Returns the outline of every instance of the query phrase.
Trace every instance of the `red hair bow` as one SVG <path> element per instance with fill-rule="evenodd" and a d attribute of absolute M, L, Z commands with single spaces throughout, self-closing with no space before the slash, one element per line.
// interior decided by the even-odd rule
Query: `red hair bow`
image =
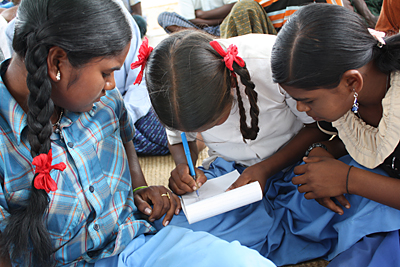
<path fill-rule="evenodd" d="M 41 154 L 37 156 L 33 159 L 32 164 L 36 166 L 35 172 L 36 176 L 34 182 L 34 187 L 37 189 L 44 189 L 48 193 L 51 191 L 57 191 L 57 185 L 51 177 L 49 173 L 53 169 L 63 171 L 67 166 L 62 162 L 51 166 L 52 158 L 52 152 L 51 148 L 47 154 Z"/>
<path fill-rule="evenodd" d="M 210 44 L 224 59 L 226 65 L 229 70 L 233 71 L 233 62 L 235 61 L 240 67 L 244 67 L 245 66 L 245 62 L 244 61 L 241 57 L 237 56 L 238 52 L 238 49 L 236 45 L 230 44 L 226 52 L 224 50 L 221 46 L 217 41 L 211 41 Z"/>
<path fill-rule="evenodd" d="M 140 84 L 142 80 L 143 74 L 143 72 L 149 56 L 153 49 L 153 47 L 149 47 L 148 45 L 148 41 L 147 37 L 144 37 L 144 39 L 139 49 L 139 51 L 138 60 L 135 62 L 131 64 L 131 69 L 137 68 L 137 67 L 141 66 L 141 69 L 134 83 L 135 84 Z"/>

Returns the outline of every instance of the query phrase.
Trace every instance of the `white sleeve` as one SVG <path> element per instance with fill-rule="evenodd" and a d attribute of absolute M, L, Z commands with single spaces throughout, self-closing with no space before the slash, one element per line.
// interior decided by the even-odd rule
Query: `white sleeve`
<path fill-rule="evenodd" d="M 224 5 L 229 4 L 235 3 L 239 0 L 224 0 Z"/>
<path fill-rule="evenodd" d="M 190 20 L 194 19 L 196 18 L 195 13 L 195 8 L 194 4 L 192 0 L 179 0 L 180 15 L 184 17 L 185 19 Z"/>
<path fill-rule="evenodd" d="M 124 9 L 125 14 L 130 22 L 132 30 L 132 38 L 128 54 L 121 69 L 114 72 L 114 77 L 117 87 L 123 96 L 126 108 L 134 124 L 139 119 L 148 113 L 151 107 L 151 104 L 143 75 L 142 83 L 134 85 L 133 84 L 141 68 L 131 69 L 131 63 L 137 61 L 139 50 L 141 43 L 140 32 L 138 27 L 132 16 Z"/>
<path fill-rule="evenodd" d="M 177 144 L 182 143 L 181 135 L 182 131 L 167 129 L 166 128 L 167 137 L 170 144 L 173 145 Z M 186 132 L 186 135 L 188 142 L 197 140 L 196 139 L 197 133 L 195 132 Z"/>

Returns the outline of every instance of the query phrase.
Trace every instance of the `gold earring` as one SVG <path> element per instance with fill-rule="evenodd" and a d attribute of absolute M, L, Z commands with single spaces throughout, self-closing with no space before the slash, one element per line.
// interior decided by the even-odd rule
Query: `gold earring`
<path fill-rule="evenodd" d="M 59 81 L 60 81 L 61 77 L 60 78 L 61 75 L 59 70 L 56 75 L 56 80 Z"/>

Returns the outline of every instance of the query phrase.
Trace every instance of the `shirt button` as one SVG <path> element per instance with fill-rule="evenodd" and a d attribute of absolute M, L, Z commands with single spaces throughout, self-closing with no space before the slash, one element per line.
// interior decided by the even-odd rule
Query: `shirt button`
<path fill-rule="evenodd" d="M 94 191 L 94 187 L 93 186 L 89 186 L 89 190 L 92 194 Z"/>
<path fill-rule="evenodd" d="M 72 142 L 68 142 L 67 145 L 71 148 L 75 147 L 74 146 L 74 143 Z"/>
<path fill-rule="evenodd" d="M 95 231 L 98 231 L 100 228 L 98 224 L 94 224 L 93 228 L 94 228 Z"/>

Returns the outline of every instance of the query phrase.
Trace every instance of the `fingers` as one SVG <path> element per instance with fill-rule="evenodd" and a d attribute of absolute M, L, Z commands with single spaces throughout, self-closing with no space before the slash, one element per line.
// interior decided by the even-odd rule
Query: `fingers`
<path fill-rule="evenodd" d="M 182 195 L 188 192 L 192 192 L 199 189 L 207 180 L 207 179 L 203 172 L 199 169 L 195 168 L 196 174 L 196 181 L 189 173 L 189 169 L 187 165 L 183 164 L 179 164 L 171 173 L 171 176 L 169 180 L 169 187 L 175 194 Z"/>
<path fill-rule="evenodd" d="M 164 190 L 157 191 L 158 195 L 151 195 L 150 199 L 153 204 L 153 211 L 151 215 L 150 214 L 149 219 L 152 223 L 155 220 L 159 219 L 165 214 L 167 215 L 166 216 L 163 221 L 163 225 L 165 226 L 169 223 L 172 218 L 172 217 L 176 211 L 176 207 L 178 206 L 178 202 L 176 198 L 172 197 L 175 195 L 172 192 L 165 188 L 164 189 Z"/>
<path fill-rule="evenodd" d="M 249 183 L 250 181 L 250 179 L 245 176 L 241 175 L 227 190 L 227 191 L 240 187 Z"/>
<path fill-rule="evenodd" d="M 320 157 L 303 157 L 303 161 L 306 163 L 313 163 L 321 161 L 323 159 Z"/>
<path fill-rule="evenodd" d="M 178 215 L 181 209 L 181 204 L 180 200 L 178 196 L 174 194 L 173 194 L 171 195 L 170 196 L 170 207 L 167 212 L 163 220 L 163 225 L 166 226 L 168 225 L 174 215 Z"/>
<path fill-rule="evenodd" d="M 344 195 L 339 195 L 341 196 L 337 196 L 336 199 L 341 205 L 348 209 L 351 207 L 350 203 L 346 198 Z"/>
<path fill-rule="evenodd" d="M 137 206 L 140 211 L 149 216 L 148 220 L 152 222 L 160 218 L 165 215 L 163 222 L 164 226 L 168 225 L 172 218 L 174 214 L 179 214 L 181 209 L 181 205 L 179 197 L 166 188 L 162 186 L 151 186 L 134 194 L 135 205 Z M 152 204 L 153 208 L 150 208 Z"/>
<path fill-rule="evenodd" d="M 296 175 L 300 175 L 305 173 L 308 166 L 305 164 L 301 164 L 303 165 L 299 165 L 294 168 L 294 174 Z"/>
<path fill-rule="evenodd" d="M 188 185 L 184 184 L 181 184 L 179 181 L 179 187 L 178 185 L 175 181 L 172 176 L 171 176 L 169 180 L 168 186 L 174 193 L 178 195 L 182 195 L 188 192 L 192 192 L 192 190 Z"/>
<path fill-rule="evenodd" d="M 207 180 L 207 177 L 205 175 L 203 171 L 197 168 L 195 168 L 196 176 L 196 182 L 199 189 Z"/>
<path fill-rule="evenodd" d="M 324 159 L 320 157 L 303 157 L 303 160 L 306 164 L 297 165 L 294 169 L 294 174 L 298 175 L 303 174 L 306 172 L 307 168 L 309 168 L 309 164 L 308 166 L 307 164 L 312 163 L 320 162 Z"/>
<path fill-rule="evenodd" d="M 340 215 L 343 215 L 343 209 L 336 204 L 331 198 L 317 198 L 316 201 L 321 205 L 327 208 Z M 309 194 L 313 194 L 311 193 L 306 193 L 305 195 Z"/>
<path fill-rule="evenodd" d="M 292 183 L 295 185 L 299 185 L 304 184 L 306 183 L 306 179 L 304 175 L 298 175 L 300 176 L 296 176 L 292 178 Z M 302 191 L 305 192 L 307 191 Z"/>
<path fill-rule="evenodd" d="M 137 205 L 138 210 L 145 214 L 149 216 L 152 214 L 152 209 L 150 205 L 138 194 L 134 194 L 134 200 L 136 207 Z"/>

